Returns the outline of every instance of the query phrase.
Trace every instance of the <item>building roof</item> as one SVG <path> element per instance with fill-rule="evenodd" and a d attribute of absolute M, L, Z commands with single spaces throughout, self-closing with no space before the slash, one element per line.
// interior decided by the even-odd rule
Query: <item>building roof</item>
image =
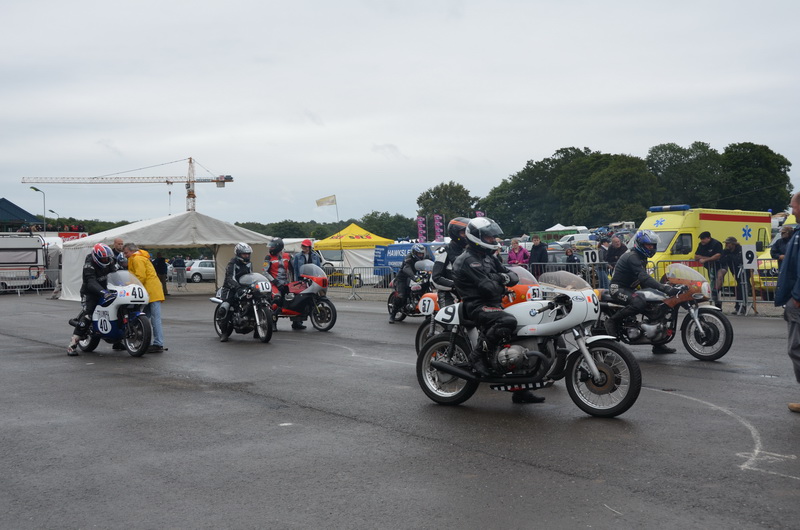
<path fill-rule="evenodd" d="M 0 223 L 13 224 L 41 223 L 42 219 L 26 211 L 4 198 L 0 198 Z"/>

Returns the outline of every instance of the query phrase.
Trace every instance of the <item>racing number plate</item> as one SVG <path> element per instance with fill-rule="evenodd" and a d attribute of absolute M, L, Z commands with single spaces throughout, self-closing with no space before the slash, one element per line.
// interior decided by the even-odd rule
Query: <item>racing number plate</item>
<path fill-rule="evenodd" d="M 256 283 L 256 288 L 261 292 L 271 292 L 271 286 L 270 282 L 262 281 Z"/>

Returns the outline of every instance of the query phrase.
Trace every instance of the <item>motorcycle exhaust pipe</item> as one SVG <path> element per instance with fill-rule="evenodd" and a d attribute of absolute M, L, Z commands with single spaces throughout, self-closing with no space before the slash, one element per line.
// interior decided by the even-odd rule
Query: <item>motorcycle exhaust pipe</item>
<path fill-rule="evenodd" d="M 478 381 L 479 379 L 476 375 L 471 372 L 444 362 L 438 361 L 431 361 L 430 366 L 435 369 L 453 376 L 470 381 Z"/>
<path fill-rule="evenodd" d="M 529 383 L 534 382 L 538 382 L 538 380 L 528 375 L 509 376 L 499 377 L 482 377 L 462 368 L 446 363 L 439 361 L 431 361 L 429 366 L 437 370 L 462 379 L 484 383 L 499 384 Z"/>
<path fill-rule="evenodd" d="M 208 299 L 215 303 L 220 304 L 224 301 L 217 297 L 212 297 Z"/>

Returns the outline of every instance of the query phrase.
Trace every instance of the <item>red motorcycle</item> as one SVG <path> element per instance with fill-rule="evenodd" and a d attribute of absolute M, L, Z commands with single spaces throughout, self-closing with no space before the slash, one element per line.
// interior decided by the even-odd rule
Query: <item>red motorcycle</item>
<path fill-rule="evenodd" d="M 322 268 L 313 264 L 304 264 L 297 273 L 299 280 L 288 283 L 289 292 L 283 295 L 281 305 L 273 300 L 272 311 L 273 321 L 277 324 L 278 318 L 282 317 L 289 318 L 309 318 L 314 328 L 320 331 L 328 331 L 335 325 L 337 314 L 334 304 L 326 296 L 328 285 L 328 277 Z"/>

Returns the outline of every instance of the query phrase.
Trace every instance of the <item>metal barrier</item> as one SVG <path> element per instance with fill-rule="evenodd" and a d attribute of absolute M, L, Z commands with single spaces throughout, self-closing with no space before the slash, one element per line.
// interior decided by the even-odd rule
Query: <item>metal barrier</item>
<path fill-rule="evenodd" d="M 19 295 L 23 292 L 32 290 L 37 292 L 44 291 L 52 291 L 60 286 L 61 271 L 58 269 L 43 269 L 36 267 L 28 271 L 0 271 L 0 294 L 16 293 Z"/>
<path fill-rule="evenodd" d="M 329 292 L 345 294 L 349 292 L 348 299 L 360 300 L 366 298 L 372 300 L 381 299 L 388 296 L 391 291 L 389 284 L 394 275 L 394 270 L 390 267 L 383 266 L 381 267 L 344 267 L 338 268 L 328 275 L 329 287 Z"/>

